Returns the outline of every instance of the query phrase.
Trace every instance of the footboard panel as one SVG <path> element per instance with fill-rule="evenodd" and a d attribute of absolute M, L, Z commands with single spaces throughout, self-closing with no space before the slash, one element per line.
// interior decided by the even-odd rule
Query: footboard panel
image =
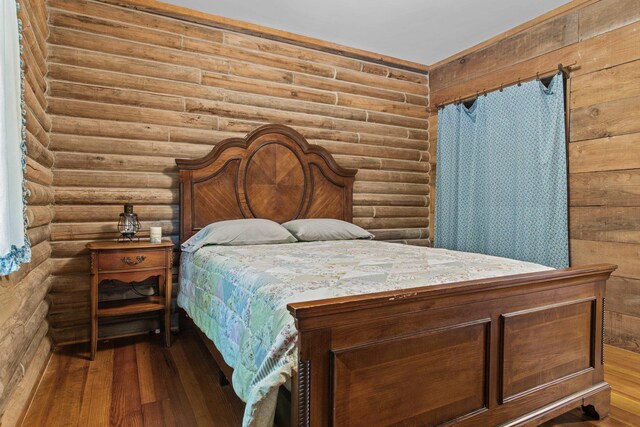
<path fill-rule="evenodd" d="M 504 403 L 534 392 L 544 386 L 596 368 L 594 361 L 595 337 L 595 324 L 596 298 L 592 297 L 563 303 L 544 306 L 518 312 L 501 314 L 501 339 L 502 347 L 499 355 L 501 367 L 500 403 Z"/>
<path fill-rule="evenodd" d="M 436 425 L 454 418 L 481 410 L 487 406 L 487 389 L 489 318 L 478 321 L 435 330 L 413 337 L 401 338 L 333 352 L 334 372 L 333 394 L 335 407 L 334 416 L 334 425 L 354 426 L 391 425 L 410 418 L 419 425 Z"/>
<path fill-rule="evenodd" d="M 605 416 L 608 411 L 608 386 L 604 381 L 602 361 L 602 315 L 605 283 L 615 266 L 603 265 L 586 268 L 571 269 L 412 289 L 401 293 L 385 293 L 292 304 L 290 310 L 296 319 L 299 334 L 299 356 L 304 372 L 294 386 L 295 411 L 292 426 L 376 426 L 399 425 L 415 426 L 464 425 L 533 425 L 581 404 L 592 404 Z"/>

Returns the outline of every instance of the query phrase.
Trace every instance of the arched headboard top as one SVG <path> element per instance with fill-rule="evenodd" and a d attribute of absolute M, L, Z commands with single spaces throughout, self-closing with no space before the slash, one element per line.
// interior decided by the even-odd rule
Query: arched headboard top
<path fill-rule="evenodd" d="M 262 126 L 248 134 L 245 138 L 230 138 L 219 143 L 203 158 L 190 160 L 176 159 L 180 177 L 180 242 L 184 241 L 211 222 L 231 219 L 252 218 L 266 218 L 280 223 L 299 218 L 333 218 L 351 221 L 353 184 L 357 171 L 342 168 L 327 150 L 320 146 L 309 144 L 303 136 L 293 129 L 283 125 L 270 124 Z"/>

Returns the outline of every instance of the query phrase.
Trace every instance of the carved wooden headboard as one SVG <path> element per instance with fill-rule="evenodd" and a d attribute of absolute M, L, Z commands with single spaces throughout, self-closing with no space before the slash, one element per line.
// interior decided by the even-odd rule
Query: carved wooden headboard
<path fill-rule="evenodd" d="M 222 220 L 248 218 L 266 218 L 280 223 L 297 218 L 333 218 L 351 221 L 353 184 L 356 171 L 341 168 L 327 150 L 319 146 L 309 144 L 302 135 L 287 126 L 279 125 L 264 125 L 250 133 L 244 138 L 231 138 L 218 143 L 209 154 L 200 159 L 189 160 L 181 159 L 176 160 L 180 177 L 180 243 L 187 239 L 209 223 Z"/>

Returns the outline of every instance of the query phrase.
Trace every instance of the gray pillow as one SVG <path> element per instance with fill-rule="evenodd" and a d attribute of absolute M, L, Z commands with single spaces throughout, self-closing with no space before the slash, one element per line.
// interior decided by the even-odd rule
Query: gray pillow
<path fill-rule="evenodd" d="M 239 219 L 237 220 L 231 220 L 215 222 L 208 225 L 182 244 L 181 247 L 183 252 L 193 252 L 205 245 L 221 245 L 232 246 L 268 244 L 293 243 L 297 241 L 284 227 L 273 221 L 265 219 Z"/>
<path fill-rule="evenodd" d="M 363 229 L 351 223 L 335 219 L 299 219 L 284 223 L 283 227 L 287 229 L 293 236 L 300 241 L 318 241 L 341 240 L 366 239 L 372 239 L 374 235 Z"/>

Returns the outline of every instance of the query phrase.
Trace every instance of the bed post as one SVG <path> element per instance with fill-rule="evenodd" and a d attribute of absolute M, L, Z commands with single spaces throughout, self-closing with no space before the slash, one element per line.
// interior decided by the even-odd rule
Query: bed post
<path fill-rule="evenodd" d="M 314 330 L 303 330 L 298 323 L 299 338 L 298 355 L 298 367 L 297 380 L 292 391 L 292 426 L 307 427 L 312 426 L 325 426 L 331 424 L 330 415 L 325 409 L 331 405 L 330 398 L 330 377 L 326 374 L 331 362 L 331 330 L 327 328 Z"/>
<path fill-rule="evenodd" d="M 605 334 L 606 286 L 606 281 L 601 281 L 596 284 L 596 309 L 594 315 L 594 337 L 595 345 L 593 351 L 595 369 L 594 376 L 599 381 L 604 382 L 604 370 L 605 356 L 604 352 Z M 584 398 L 581 404 L 582 410 L 588 415 L 599 420 L 606 417 L 610 414 L 610 397 L 611 391 L 609 385 L 608 385 L 598 392 Z"/>

